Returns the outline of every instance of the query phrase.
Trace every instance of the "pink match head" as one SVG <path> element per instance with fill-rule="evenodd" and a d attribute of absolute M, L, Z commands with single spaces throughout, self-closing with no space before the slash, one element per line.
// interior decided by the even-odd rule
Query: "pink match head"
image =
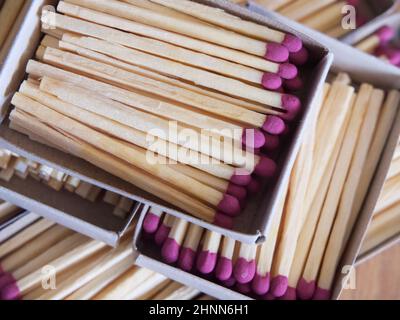
<path fill-rule="evenodd" d="M 197 270 L 201 273 L 204 274 L 209 274 L 214 271 L 216 265 L 217 257 L 217 253 L 215 253 L 207 251 L 201 251 L 198 256 L 196 263 Z"/>
<path fill-rule="evenodd" d="M 267 294 L 269 290 L 270 286 L 270 274 L 268 273 L 264 276 L 262 276 L 258 274 L 257 273 L 252 282 L 252 288 L 254 293 L 261 296 Z"/>
<path fill-rule="evenodd" d="M 329 300 L 331 297 L 331 292 L 328 290 L 317 287 L 317 288 L 313 297 L 313 300 Z"/>
<path fill-rule="evenodd" d="M 163 224 L 162 223 L 156 232 L 154 239 L 155 239 L 155 243 L 159 246 L 162 246 L 169 234 L 171 228 Z"/>
<path fill-rule="evenodd" d="M 251 181 L 247 187 L 247 189 L 248 193 L 253 195 L 258 193 L 261 189 L 261 182 L 256 178 L 252 178 Z"/>
<path fill-rule="evenodd" d="M 161 254 L 163 258 L 166 263 L 171 264 L 175 263 L 178 259 L 179 258 L 180 246 L 174 239 L 168 238 L 167 238 L 163 245 L 161 250 Z"/>
<path fill-rule="evenodd" d="M 294 120 L 298 114 L 301 108 L 301 103 L 300 99 L 296 96 L 287 94 L 283 94 L 282 97 L 282 106 L 287 112 L 284 116 L 285 119 L 290 120 Z"/>
<path fill-rule="evenodd" d="M 220 256 L 218 259 L 218 261 L 215 272 L 216 278 L 221 281 L 226 281 L 230 279 L 231 278 L 233 269 L 232 260 L 228 259 L 224 257 Z"/>
<path fill-rule="evenodd" d="M 230 182 L 240 186 L 246 186 L 250 183 L 251 179 L 251 174 L 246 170 L 241 169 L 237 169 L 235 172 L 235 174 L 231 177 Z"/>
<path fill-rule="evenodd" d="M 227 280 L 223 281 L 222 282 L 222 283 L 225 287 L 230 288 L 234 286 L 235 286 L 236 282 L 236 280 L 233 275 Z"/>
<path fill-rule="evenodd" d="M 290 80 L 286 80 L 284 81 L 284 85 L 286 89 L 293 92 L 294 91 L 298 91 L 304 88 L 304 83 L 300 77 L 296 77 L 296 78 Z"/>
<path fill-rule="evenodd" d="M 275 277 L 274 277 L 271 282 L 270 292 L 276 297 L 278 298 L 283 296 L 286 292 L 288 287 L 288 278 L 285 276 L 279 275 Z"/>
<path fill-rule="evenodd" d="M 400 50 L 396 50 L 395 49 L 388 51 L 387 57 L 390 63 L 394 65 L 398 65 L 400 62 Z"/>
<path fill-rule="evenodd" d="M 282 85 L 282 80 L 280 76 L 280 75 L 274 73 L 266 72 L 265 72 L 262 78 L 262 79 L 261 83 L 264 88 L 268 90 L 275 90 L 279 89 Z"/>
<path fill-rule="evenodd" d="M 6 272 L 5 272 L 0 275 L 0 289 L 6 286 L 11 283 L 15 282 L 15 280 L 11 274 Z"/>
<path fill-rule="evenodd" d="M 157 231 L 158 226 L 160 221 L 160 217 L 149 212 L 146 216 L 143 223 L 143 228 L 146 233 L 151 234 L 152 234 Z"/>
<path fill-rule="evenodd" d="M 281 63 L 287 61 L 289 57 L 289 53 L 288 49 L 284 46 L 280 44 L 274 43 L 268 43 L 266 46 L 266 53 L 264 57 L 268 60 L 274 62 Z"/>
<path fill-rule="evenodd" d="M 297 296 L 302 300 L 311 300 L 314 294 L 316 288 L 316 284 L 315 281 L 308 282 L 303 278 L 301 278 L 298 283 L 297 286 Z"/>
<path fill-rule="evenodd" d="M 357 7 L 359 4 L 359 0 L 347 0 L 347 3 L 352 6 Z"/>
<path fill-rule="evenodd" d="M 379 29 L 376 33 L 376 34 L 379 38 L 381 43 L 386 43 L 393 39 L 394 35 L 395 37 L 395 32 L 396 32 L 394 28 L 389 26 L 383 26 L 383 27 Z"/>
<path fill-rule="evenodd" d="M 192 271 L 195 261 L 196 256 L 196 252 L 189 248 L 182 248 L 178 261 L 178 266 L 183 270 L 188 272 Z"/>
<path fill-rule="evenodd" d="M 281 78 L 286 79 L 286 80 L 295 78 L 298 74 L 298 70 L 296 66 L 292 64 L 288 63 L 284 63 L 280 65 L 278 74 Z"/>
<path fill-rule="evenodd" d="M 219 204 L 217 205 L 218 210 L 227 215 L 233 217 L 235 217 L 239 215 L 241 211 L 240 203 L 237 198 L 228 194 L 224 194 L 223 198 Z"/>
<path fill-rule="evenodd" d="M 252 149 L 257 149 L 262 147 L 265 143 L 265 139 L 264 135 L 260 130 L 256 129 L 245 129 L 244 131 L 243 129 L 242 144 Z"/>
<path fill-rule="evenodd" d="M 0 263 L 0 277 L 3 275 L 4 271 Z"/>
<path fill-rule="evenodd" d="M 297 299 L 296 292 L 296 288 L 290 287 L 289 286 L 286 292 L 280 299 L 282 300 L 293 301 Z"/>
<path fill-rule="evenodd" d="M 286 126 L 284 121 L 280 117 L 276 116 L 267 116 L 267 118 L 262 128 L 264 131 L 268 133 L 274 135 L 278 135 L 285 131 Z"/>
<path fill-rule="evenodd" d="M 266 143 L 263 148 L 263 150 L 268 151 L 274 151 L 278 149 L 280 145 L 280 140 L 279 136 L 273 135 L 265 134 L 266 138 Z"/>
<path fill-rule="evenodd" d="M 285 37 L 283 42 L 282 43 L 288 50 L 290 53 L 294 53 L 298 52 L 302 49 L 303 45 L 302 40 L 298 37 L 294 35 L 288 34 Z"/>
<path fill-rule="evenodd" d="M 255 275 L 256 268 L 256 264 L 255 260 L 247 261 L 246 259 L 240 258 L 236 261 L 233 271 L 233 273 L 235 278 L 238 283 L 244 284 L 248 283 L 252 281 Z"/>
<path fill-rule="evenodd" d="M 233 196 L 239 200 L 239 201 L 243 201 L 246 200 L 247 196 L 247 190 L 245 187 L 239 186 L 235 184 L 231 183 L 229 183 L 227 191 L 227 193 Z"/>
<path fill-rule="evenodd" d="M 265 177 L 268 178 L 272 177 L 276 174 L 277 168 L 277 164 L 271 159 L 267 157 L 263 156 L 262 156 L 254 171 L 255 174 L 261 177 Z"/>
<path fill-rule="evenodd" d="M 295 65 L 298 66 L 302 66 L 306 64 L 308 62 L 309 58 L 309 53 L 308 51 L 304 46 L 301 50 L 295 53 L 290 53 L 289 61 Z"/>
<path fill-rule="evenodd" d="M 241 294 L 248 295 L 251 293 L 251 287 L 250 283 L 246 283 L 244 284 L 240 283 L 236 283 L 236 287 L 237 291 L 241 293 Z"/>
<path fill-rule="evenodd" d="M 217 212 L 214 219 L 213 223 L 218 226 L 227 229 L 232 229 L 234 223 L 232 217 L 228 216 L 223 213 Z"/>
<path fill-rule="evenodd" d="M 18 300 L 21 298 L 19 289 L 14 278 L 10 275 L 7 276 L 11 278 L 7 279 L 9 280 L 8 284 L 0 288 L 0 300 Z"/>

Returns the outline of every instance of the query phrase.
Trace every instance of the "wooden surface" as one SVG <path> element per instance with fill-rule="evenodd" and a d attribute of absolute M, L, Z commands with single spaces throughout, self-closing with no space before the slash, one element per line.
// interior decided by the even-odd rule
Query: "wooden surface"
<path fill-rule="evenodd" d="M 356 290 L 344 290 L 340 299 L 344 300 L 400 300 L 400 244 L 398 244 L 377 256 L 365 262 L 356 269 Z"/>

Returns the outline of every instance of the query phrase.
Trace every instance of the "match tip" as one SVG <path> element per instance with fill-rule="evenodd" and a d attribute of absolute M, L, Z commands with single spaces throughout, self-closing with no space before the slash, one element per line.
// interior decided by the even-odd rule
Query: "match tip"
<path fill-rule="evenodd" d="M 221 281 L 226 281 L 230 279 L 232 275 L 233 268 L 232 264 L 232 260 L 226 258 L 221 256 L 221 257 L 218 258 L 218 262 L 216 268 L 215 274 L 217 279 Z"/>
<path fill-rule="evenodd" d="M 163 224 L 161 224 L 156 233 L 154 238 L 155 242 L 158 246 L 162 246 L 169 234 L 171 228 Z"/>
<path fill-rule="evenodd" d="M 196 254 L 196 252 L 189 248 L 183 248 L 181 251 L 178 262 L 178 266 L 183 270 L 188 272 L 192 270 L 194 265 Z"/>
<path fill-rule="evenodd" d="M 290 287 L 288 287 L 286 292 L 281 298 L 281 300 L 293 301 L 297 299 L 296 290 L 296 288 Z"/>
<path fill-rule="evenodd" d="M 284 81 L 284 85 L 286 89 L 293 92 L 294 91 L 298 91 L 304 88 L 304 83 L 300 77 L 296 77 L 296 78 Z"/>
<path fill-rule="evenodd" d="M 18 287 L 14 279 L 13 280 L 13 281 L 4 286 L 5 287 L 0 288 L 0 300 L 16 300 L 20 298 L 20 292 Z"/>
<path fill-rule="evenodd" d="M 240 186 L 247 186 L 250 182 L 251 181 L 251 177 L 250 173 L 244 170 L 237 170 L 237 172 L 231 177 L 230 182 L 231 182 Z"/>
<path fill-rule="evenodd" d="M 331 294 L 330 290 L 328 290 L 317 287 L 317 288 L 313 297 L 313 300 L 329 300 L 331 298 Z"/>
<path fill-rule="evenodd" d="M 288 49 L 284 46 L 280 44 L 274 43 L 268 43 L 266 46 L 267 48 L 265 56 L 265 60 L 266 59 L 273 62 L 281 63 L 287 61 L 289 57 L 289 53 Z"/>
<path fill-rule="evenodd" d="M 151 234 L 152 234 L 157 231 L 158 226 L 160 221 L 160 217 L 150 212 L 146 215 L 146 216 L 143 223 L 143 228 L 146 233 Z"/>
<path fill-rule="evenodd" d="M 196 263 L 197 270 L 201 273 L 204 274 L 210 274 L 215 269 L 217 257 L 217 255 L 218 254 L 207 251 L 201 251 L 198 256 Z"/>
<path fill-rule="evenodd" d="M 270 286 L 270 274 L 268 273 L 264 276 L 262 276 L 258 274 L 257 273 L 252 282 L 252 288 L 255 294 L 256 293 L 258 295 L 264 295 L 268 293 Z"/>
<path fill-rule="evenodd" d="M 279 136 L 266 134 L 266 143 L 263 148 L 266 151 L 274 151 L 278 149 L 280 145 L 280 140 Z"/>
<path fill-rule="evenodd" d="M 167 238 L 164 243 L 161 250 L 161 254 L 163 258 L 166 263 L 171 264 L 175 263 L 178 259 L 179 258 L 180 246 L 174 239 L 168 238 Z"/>
<path fill-rule="evenodd" d="M 269 178 L 274 176 L 277 170 L 277 164 L 271 159 L 267 157 L 263 156 L 260 159 L 259 163 L 257 164 L 255 168 L 254 173 L 259 176 Z"/>
<path fill-rule="evenodd" d="M 400 62 L 400 50 L 390 50 L 386 55 L 390 63 L 394 65 L 398 65 Z"/>
<path fill-rule="evenodd" d="M 301 50 L 295 53 L 291 53 L 289 59 L 290 62 L 297 66 L 301 66 L 306 64 L 308 62 L 309 58 L 309 52 L 304 46 Z"/>
<path fill-rule="evenodd" d="M 296 96 L 288 94 L 283 94 L 282 97 L 282 106 L 287 112 L 284 116 L 287 120 L 292 120 L 296 117 L 299 112 L 301 108 L 301 103 L 300 99 Z"/>
<path fill-rule="evenodd" d="M 255 178 L 252 178 L 251 181 L 247 187 L 247 189 L 248 193 L 253 195 L 258 193 L 261 189 L 261 184 L 259 180 Z"/>
<path fill-rule="evenodd" d="M 280 77 L 287 80 L 295 78 L 298 74 L 298 70 L 296 66 L 294 64 L 288 63 L 284 63 L 280 65 L 278 74 L 279 74 Z"/>
<path fill-rule="evenodd" d="M 278 135 L 283 133 L 286 127 L 286 125 L 282 118 L 281 118 L 277 116 L 268 116 L 262 128 L 264 131 L 272 135 Z"/>
<path fill-rule="evenodd" d="M 242 258 L 238 258 L 234 267 L 233 273 L 235 278 L 238 283 L 244 284 L 248 283 L 252 281 L 255 275 L 256 268 L 256 264 L 255 260 L 247 261 L 246 259 Z"/>
<path fill-rule="evenodd" d="M 228 280 L 222 281 L 222 283 L 225 287 L 229 288 L 233 287 L 236 283 L 236 280 L 233 275 L 232 275 Z"/>
<path fill-rule="evenodd" d="M 288 287 L 288 278 L 285 276 L 279 275 L 275 277 L 274 277 L 271 282 L 271 286 L 270 291 L 274 296 L 278 298 L 283 296 L 286 292 Z"/>
<path fill-rule="evenodd" d="M 268 90 L 275 90 L 279 89 L 282 85 L 282 80 L 280 75 L 274 73 L 266 72 L 265 72 L 262 78 L 262 79 L 261 83 L 264 88 Z"/>
<path fill-rule="evenodd" d="M 377 31 L 376 34 L 379 38 L 381 43 L 386 43 L 393 39 L 393 36 L 394 38 L 396 32 L 394 28 L 386 25 L 387 26 L 384 26 Z"/>
<path fill-rule="evenodd" d="M 247 197 L 247 190 L 245 187 L 239 186 L 235 184 L 231 183 L 229 183 L 227 191 L 227 193 L 235 197 L 240 201 L 245 201 Z"/>
<path fill-rule="evenodd" d="M 302 300 L 308 300 L 312 299 L 314 293 L 316 288 L 316 284 L 315 281 L 308 282 L 303 278 L 301 278 L 298 283 L 297 286 L 297 296 Z"/>
<path fill-rule="evenodd" d="M 214 219 L 214 224 L 220 227 L 227 229 L 232 229 L 233 227 L 233 219 L 230 217 L 222 213 L 217 212 Z"/>
<path fill-rule="evenodd" d="M 223 198 L 221 201 L 217 206 L 218 210 L 227 215 L 233 217 L 235 217 L 239 215 L 241 211 L 240 203 L 238 199 L 237 198 L 233 196 L 228 194 L 224 194 Z"/>
<path fill-rule="evenodd" d="M 298 52 L 302 49 L 303 45 L 303 43 L 301 39 L 295 35 L 287 34 L 285 37 L 283 42 L 282 43 L 288 50 L 290 53 L 294 53 Z"/>
<path fill-rule="evenodd" d="M 265 137 L 263 133 L 260 130 L 256 129 L 245 129 L 243 132 L 242 141 L 243 145 L 244 145 L 252 149 L 258 149 L 265 145 Z"/>
<path fill-rule="evenodd" d="M 240 283 L 236 283 L 236 288 L 238 292 L 242 294 L 247 295 L 251 293 L 251 288 L 250 283 L 246 283 L 244 284 Z"/>

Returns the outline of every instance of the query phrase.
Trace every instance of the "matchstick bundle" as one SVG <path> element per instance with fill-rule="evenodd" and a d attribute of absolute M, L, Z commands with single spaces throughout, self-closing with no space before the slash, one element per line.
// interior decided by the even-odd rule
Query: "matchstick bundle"
<path fill-rule="evenodd" d="M 271 179 L 275 177 L 280 164 L 275 159 L 286 146 L 280 145 L 280 137 L 288 132 L 288 128 L 301 112 L 301 100 L 293 93 L 303 90 L 303 73 L 294 64 L 303 65 L 309 59 L 300 39 L 289 34 L 237 18 L 226 12 L 191 1 L 137 0 L 88 0 L 82 1 L 68 0 L 59 2 L 56 13 L 45 12 L 42 20 L 47 33 L 36 53 L 38 61 L 30 60 L 27 67 L 28 78 L 13 97 L 12 103 L 15 107 L 10 116 L 10 127 L 28 135 L 32 139 L 80 157 L 189 213 L 198 218 L 231 229 L 234 219 L 245 207 L 248 194 L 254 192 L 260 178 Z M 290 54 L 294 63 L 287 62 Z"/>
<path fill-rule="evenodd" d="M 390 26 L 385 25 L 376 31 L 371 35 L 367 37 L 355 45 L 355 47 L 364 52 L 372 54 L 381 59 L 395 66 L 400 66 L 400 49 L 399 42 L 396 36 L 397 30 Z"/>
<path fill-rule="evenodd" d="M 27 159 L 5 149 L 0 149 L 0 179 L 9 182 L 13 177 L 26 180 L 28 176 L 43 183 L 56 191 L 60 191 L 64 189 L 81 197 L 91 202 L 102 201 L 114 207 L 113 214 L 118 217 L 125 219 L 130 214 L 135 202 L 132 200 L 107 190 L 102 189 L 85 181 L 79 179 L 68 175 L 60 171 L 43 164 Z"/>
<path fill-rule="evenodd" d="M 349 240 L 371 183 L 400 104 L 400 93 L 396 91 L 385 92 L 366 83 L 356 87 L 347 74 L 339 74 L 325 87 L 320 99 L 319 116 L 314 121 L 299 153 L 288 184 L 287 193 L 282 195 L 280 209 L 275 212 L 267 234 L 265 243 L 259 246 L 240 243 L 214 232 L 208 231 L 151 208 L 144 221 L 144 238 L 153 235 L 156 243 L 160 248 L 161 257 L 167 264 L 175 264 L 181 269 L 214 279 L 223 285 L 258 299 L 329 299 L 340 260 Z M 398 217 L 399 190 L 397 168 L 393 167 L 378 206 L 382 213 L 378 214 L 380 222 L 373 232 L 382 238 L 384 232 L 381 226 L 384 221 L 395 221 Z M 393 228 L 398 231 L 397 223 Z"/>

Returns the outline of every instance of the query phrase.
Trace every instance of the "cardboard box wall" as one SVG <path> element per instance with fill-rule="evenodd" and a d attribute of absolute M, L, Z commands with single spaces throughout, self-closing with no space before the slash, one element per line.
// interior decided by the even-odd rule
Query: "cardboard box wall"
<path fill-rule="evenodd" d="M 0 145 L 25 157 L 46 164 L 70 175 L 79 177 L 81 179 L 148 205 L 161 207 L 164 211 L 181 218 L 185 218 L 192 222 L 227 235 L 238 240 L 250 243 L 261 241 L 270 221 L 270 216 L 277 204 L 276 198 L 281 192 L 283 179 L 289 175 L 292 167 L 309 119 L 315 112 L 311 107 L 321 89 L 332 61 L 332 57 L 326 48 L 310 38 L 305 37 L 282 24 L 260 16 L 256 17 L 247 10 L 233 5 L 226 1 L 200 1 L 208 4 L 223 7 L 235 14 L 256 22 L 272 26 L 290 32 L 296 33 L 304 38 L 306 44 L 310 49 L 316 61 L 316 67 L 312 68 L 307 90 L 308 94 L 303 98 L 303 105 L 304 111 L 302 117 L 298 120 L 294 136 L 285 153 L 281 158 L 281 170 L 277 178 L 277 182 L 265 186 L 264 189 L 245 211 L 236 221 L 236 227 L 233 231 L 220 228 L 191 216 L 150 194 L 120 179 L 115 177 L 96 167 L 82 160 L 54 149 L 45 146 L 30 140 L 25 136 L 8 128 L 8 118 L 0 125 Z M 38 43 L 36 42 L 27 49 L 32 57 Z M 40 25 L 38 17 L 35 17 L 36 31 L 39 31 Z M 80 226 L 82 230 L 86 226 Z"/>
<path fill-rule="evenodd" d="M 277 18 L 282 22 L 324 44 L 334 55 L 333 72 L 347 72 L 355 82 L 367 82 L 384 89 L 400 89 L 400 70 L 380 60 L 324 35 L 285 18 Z M 365 200 L 349 241 L 340 262 L 332 292 L 332 299 L 338 299 L 342 290 L 342 285 L 345 281 L 346 274 L 341 272 L 343 266 L 350 266 L 354 265 L 364 237 L 372 216 L 390 166 L 400 133 L 400 107 L 382 154 L 379 165 L 375 173 Z M 185 272 L 162 262 L 160 258 L 160 250 L 141 238 L 141 225 L 146 212 L 144 210 L 137 226 L 133 247 L 136 251 L 136 264 L 151 269 L 186 285 L 193 286 L 212 296 L 221 299 L 252 299 L 241 294 L 198 276 Z M 249 7 L 262 14 L 263 10 L 258 7 Z M 269 12 L 263 14 L 269 17 Z"/>

